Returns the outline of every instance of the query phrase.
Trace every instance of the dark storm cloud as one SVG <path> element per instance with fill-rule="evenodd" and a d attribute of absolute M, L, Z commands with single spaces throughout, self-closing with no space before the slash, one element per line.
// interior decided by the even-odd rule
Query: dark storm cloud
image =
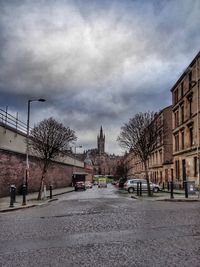
<path fill-rule="evenodd" d="M 53 116 L 76 130 L 79 138 L 79 142 L 87 148 L 96 146 L 96 136 L 102 124 L 106 134 L 107 147 L 111 151 L 117 151 L 118 147 L 115 141 L 120 130 L 120 126 L 138 111 L 153 110 L 158 111 L 171 103 L 170 88 L 198 51 L 200 40 L 199 32 L 200 24 L 199 16 L 200 12 L 200 4 L 198 0 L 151 1 L 127 0 L 123 1 L 61 0 L 11 1 L 1 0 L 0 5 L 0 91 L 1 95 L 0 102 L 1 107 L 9 106 L 9 110 L 13 112 L 20 112 L 21 118 L 26 121 L 27 99 L 47 98 L 46 103 L 32 103 L 31 110 L 31 122 L 35 123 L 46 117 Z"/>

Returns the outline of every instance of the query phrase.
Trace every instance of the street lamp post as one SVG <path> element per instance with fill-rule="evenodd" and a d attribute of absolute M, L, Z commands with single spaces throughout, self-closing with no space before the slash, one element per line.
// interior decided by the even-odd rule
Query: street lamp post
<path fill-rule="evenodd" d="M 26 180 L 25 182 L 26 186 L 26 190 L 27 190 L 29 175 L 29 136 L 30 120 L 30 103 L 35 101 L 44 102 L 47 100 L 43 99 L 39 99 L 35 100 L 31 99 L 33 100 L 28 100 L 28 109 L 27 124 L 27 132 L 26 137 L 27 141 L 26 154 Z"/>

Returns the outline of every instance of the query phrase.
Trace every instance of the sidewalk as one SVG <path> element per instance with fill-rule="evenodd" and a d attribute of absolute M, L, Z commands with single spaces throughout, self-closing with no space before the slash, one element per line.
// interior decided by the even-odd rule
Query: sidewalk
<path fill-rule="evenodd" d="M 130 197 L 138 200 L 159 201 L 163 201 L 180 202 L 196 202 L 196 201 L 200 202 L 200 197 L 199 192 L 196 192 L 196 194 L 189 194 L 187 199 L 186 197 L 185 199 L 185 192 L 182 190 L 174 190 L 174 195 L 173 193 L 174 198 L 171 198 L 170 192 L 168 191 L 164 191 L 156 193 L 153 194 L 153 197 L 148 197 L 147 193 L 142 193 L 142 196 L 137 196 L 136 193 Z"/>
<path fill-rule="evenodd" d="M 10 196 L 6 197 L 0 198 L 0 212 L 7 212 L 15 210 L 33 207 L 45 204 L 51 201 L 52 201 L 56 200 L 55 196 L 75 191 L 73 187 L 66 187 L 64 188 L 53 189 L 53 198 L 51 199 L 49 199 L 49 190 L 47 190 L 46 198 L 39 201 L 37 200 L 38 192 L 33 193 L 29 193 L 26 197 L 26 205 L 22 205 L 22 195 L 16 195 L 16 202 L 14 203 L 14 207 L 9 208 L 10 204 Z"/>

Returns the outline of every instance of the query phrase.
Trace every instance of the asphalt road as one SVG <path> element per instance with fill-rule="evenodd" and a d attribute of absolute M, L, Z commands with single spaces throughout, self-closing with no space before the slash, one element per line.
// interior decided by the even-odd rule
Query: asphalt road
<path fill-rule="evenodd" d="M 200 204 L 193 202 L 188 203 L 178 202 L 139 201 L 130 198 L 118 193 L 114 186 L 110 185 L 104 189 L 93 188 L 83 192 L 82 191 L 70 193 L 60 196 L 58 200 L 44 206 L 12 212 L 13 213 L 0 214 L 0 266 L 24 266 L 28 267 L 35 266 L 92 266 L 96 267 L 101 266 L 138 266 L 160 266 L 186 266 L 195 267 L 200 266 Z"/>

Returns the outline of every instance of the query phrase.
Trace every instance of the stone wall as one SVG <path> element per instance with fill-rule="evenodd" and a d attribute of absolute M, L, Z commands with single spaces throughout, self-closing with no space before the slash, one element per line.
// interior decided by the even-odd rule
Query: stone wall
<path fill-rule="evenodd" d="M 19 192 L 25 178 L 26 159 L 26 155 L 21 153 L 13 152 L 1 149 L 0 150 L 0 197 L 9 195 L 9 186 L 14 183 L 17 188 L 18 192 Z M 47 187 L 52 184 L 54 188 L 64 187 L 71 185 L 72 179 L 72 171 L 82 171 L 85 169 L 78 167 L 74 167 L 68 164 L 53 162 L 48 171 L 45 183 L 46 183 Z M 28 192 L 38 191 L 40 182 L 41 174 L 41 164 L 40 160 L 34 157 L 29 157 L 30 169 L 30 173 L 28 183 Z"/>

